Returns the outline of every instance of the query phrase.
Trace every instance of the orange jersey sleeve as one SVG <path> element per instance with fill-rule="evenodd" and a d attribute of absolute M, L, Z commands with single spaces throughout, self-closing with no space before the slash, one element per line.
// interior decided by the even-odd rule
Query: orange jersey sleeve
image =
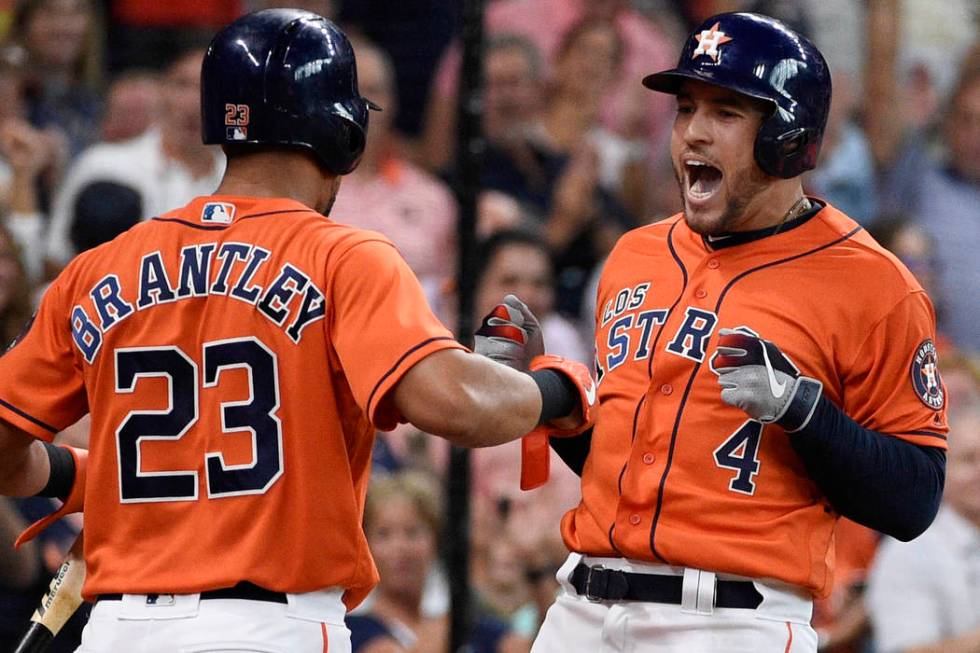
<path fill-rule="evenodd" d="M 843 411 L 865 427 L 922 445 L 946 448 L 947 425 L 945 391 L 939 372 L 935 341 L 935 318 L 931 303 L 923 290 L 917 289 L 905 296 L 876 324 L 867 331 L 867 337 L 853 353 L 854 357 L 843 373 L 844 392 L 841 402 Z"/>
<path fill-rule="evenodd" d="M 419 282 L 390 242 L 377 236 L 372 239 L 361 240 L 347 250 L 328 270 L 333 308 L 329 325 L 329 338 L 339 357 L 358 403 L 380 430 L 390 430 L 403 420 L 391 403 L 383 400 L 403 374 L 424 357 L 438 349 L 462 347 L 431 313 Z"/>
<path fill-rule="evenodd" d="M 631 232 L 620 240 L 604 267 L 597 295 L 596 344 L 599 403 L 591 450 L 582 475 L 582 503 L 562 519 L 562 535 L 571 550 L 598 556 L 619 556 L 760 578 L 773 578 L 823 594 L 831 589 L 835 515 L 779 425 L 759 423 L 723 401 L 713 358 L 720 329 L 744 328 L 774 343 L 806 375 L 822 381 L 824 394 L 864 427 L 922 444 L 944 448 L 946 429 L 941 380 L 934 354 L 935 324 L 931 304 L 911 274 L 846 216 L 828 205 L 796 228 L 753 240 L 712 243 L 688 229 L 681 215 Z"/>
<path fill-rule="evenodd" d="M 51 441 L 56 433 L 75 422 L 89 411 L 80 361 L 76 358 L 77 350 L 72 344 L 72 332 L 69 328 L 73 307 L 67 303 L 64 284 L 54 281 L 45 292 L 39 309 L 22 334 L 0 360 L 0 417 L 40 439 Z"/>

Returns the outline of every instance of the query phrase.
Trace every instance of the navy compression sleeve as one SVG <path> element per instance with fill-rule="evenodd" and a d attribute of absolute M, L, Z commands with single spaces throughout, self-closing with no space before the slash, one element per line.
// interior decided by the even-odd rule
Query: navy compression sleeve
<path fill-rule="evenodd" d="M 550 445 L 569 468 L 579 476 L 581 476 L 584 468 L 585 461 L 590 451 L 593 430 L 591 428 L 581 434 L 573 437 L 549 438 Z"/>
<path fill-rule="evenodd" d="M 920 535 L 932 522 L 938 510 L 945 478 L 945 451 L 935 447 L 921 446 L 862 427 L 825 397 L 821 397 L 811 420 L 803 429 L 789 435 L 792 446 L 803 461 L 808 472 L 839 514 L 902 541 L 908 541 Z"/>

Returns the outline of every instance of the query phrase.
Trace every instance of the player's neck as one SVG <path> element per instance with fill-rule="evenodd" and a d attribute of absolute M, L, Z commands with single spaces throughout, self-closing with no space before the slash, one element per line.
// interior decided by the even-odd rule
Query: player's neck
<path fill-rule="evenodd" d="M 219 195 L 254 197 L 289 198 L 320 211 L 324 202 L 324 189 L 331 185 L 335 177 L 326 173 L 309 157 L 297 156 L 295 152 L 269 151 L 245 155 L 237 155 L 229 159 L 222 181 L 215 193 Z"/>
<path fill-rule="evenodd" d="M 753 197 L 743 214 L 744 218 L 734 231 L 750 231 L 774 227 L 800 215 L 801 201 L 804 196 L 802 186 L 799 179 L 789 179 L 776 182 L 768 186 L 764 192 L 759 193 Z"/>

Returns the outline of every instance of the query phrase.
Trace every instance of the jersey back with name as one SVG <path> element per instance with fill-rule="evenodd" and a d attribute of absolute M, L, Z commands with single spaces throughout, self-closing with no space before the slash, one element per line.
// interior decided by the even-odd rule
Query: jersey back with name
<path fill-rule="evenodd" d="M 47 291 L 33 325 L 0 361 L 0 417 L 44 439 L 91 412 L 90 464 L 85 496 L 86 597 L 102 593 L 184 593 L 220 588 L 246 580 L 275 591 L 304 592 L 332 586 L 347 588 L 347 603 L 356 604 L 377 580 L 360 524 L 374 430 L 392 428 L 400 417 L 385 396 L 407 369 L 436 349 L 460 347 L 429 310 L 414 276 L 384 236 L 340 225 L 291 200 L 208 197 L 137 226 L 115 240 L 77 257 Z"/>

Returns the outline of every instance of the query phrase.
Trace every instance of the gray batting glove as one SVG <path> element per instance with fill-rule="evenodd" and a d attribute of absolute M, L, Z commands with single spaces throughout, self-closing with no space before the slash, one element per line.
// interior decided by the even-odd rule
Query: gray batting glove
<path fill-rule="evenodd" d="M 526 305 L 514 295 L 510 294 L 483 319 L 481 326 L 475 334 L 474 351 L 509 367 L 526 372 L 533 358 L 544 353 L 543 339 L 540 325 L 537 319 Z"/>
<path fill-rule="evenodd" d="M 820 381 L 800 374 L 799 370 L 773 343 L 740 331 L 722 329 L 719 333 L 719 343 L 711 364 L 719 374 L 718 381 L 722 388 L 721 397 L 723 401 L 744 411 L 752 418 L 764 423 L 777 423 L 788 432 L 794 432 L 804 428 L 812 416 L 822 392 L 822 385 Z"/>

